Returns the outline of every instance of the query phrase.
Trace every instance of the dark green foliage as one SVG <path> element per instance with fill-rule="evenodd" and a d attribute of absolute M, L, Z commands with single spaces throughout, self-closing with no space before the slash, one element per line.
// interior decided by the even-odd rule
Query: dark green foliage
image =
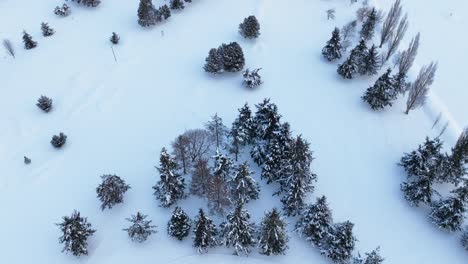
<path fill-rule="evenodd" d="M 170 156 L 165 148 L 163 148 L 160 155 L 160 166 L 156 168 L 158 169 L 160 175 L 160 179 L 155 186 L 153 186 L 155 196 L 160 202 L 160 206 L 167 208 L 174 204 L 179 200 L 185 197 L 184 191 L 185 189 L 185 181 L 183 177 L 178 173 L 177 168 L 177 164 L 173 157 Z"/>
<path fill-rule="evenodd" d="M 341 51 L 342 49 L 340 34 L 339 28 L 335 28 L 333 32 L 332 33 L 332 38 L 328 41 L 327 42 L 325 46 L 322 50 L 322 53 L 323 57 L 329 61 L 333 61 L 342 57 Z"/>
<path fill-rule="evenodd" d="M 285 254 L 285 252 L 288 248 L 287 244 L 289 240 L 286 229 L 287 225 L 285 221 L 281 218 L 280 214 L 276 208 L 271 211 L 266 213 L 262 220 L 260 227 L 259 234 L 258 245 L 260 254 L 268 255 L 276 255 Z"/>
<path fill-rule="evenodd" d="M 101 2 L 101 0 L 71 0 L 69 1 L 73 1 L 79 4 L 86 5 L 84 6 L 91 7 L 97 7 Z"/>
<path fill-rule="evenodd" d="M 380 110 L 388 106 L 392 106 L 394 100 L 396 100 L 398 93 L 394 89 L 394 81 L 390 75 L 392 73 L 390 68 L 381 76 L 380 76 L 373 86 L 368 88 L 362 98 L 366 103 L 368 103 L 372 110 Z"/>
<path fill-rule="evenodd" d="M 214 247 L 218 245 L 217 236 L 217 229 L 215 225 L 212 220 L 207 217 L 201 208 L 197 217 L 194 224 L 194 236 L 193 245 L 199 253 L 207 253 L 208 249 Z"/>
<path fill-rule="evenodd" d="M 130 185 L 126 184 L 125 181 L 116 175 L 101 175 L 102 183 L 96 188 L 97 196 L 100 200 L 102 202 L 101 207 L 101 211 L 107 208 L 110 209 L 115 205 L 123 202 L 123 197 L 126 191 L 127 191 L 131 188 Z"/>
<path fill-rule="evenodd" d="M 64 245 L 62 252 L 71 253 L 76 256 L 87 255 L 88 253 L 87 247 L 88 243 L 88 238 L 92 236 L 97 230 L 92 229 L 92 225 L 88 222 L 86 217 L 81 217 L 79 212 L 75 210 L 70 217 L 66 216 L 63 217 L 63 222 L 56 224 L 60 229 L 63 234 L 59 238 L 59 242 Z"/>
<path fill-rule="evenodd" d="M 189 217 L 180 207 L 176 207 L 172 214 L 171 218 L 168 223 L 167 226 L 167 231 L 169 235 L 178 239 L 178 240 L 182 240 L 189 235 L 189 233 L 191 226 L 191 221 Z"/>
<path fill-rule="evenodd" d="M 66 143 L 67 137 L 64 133 L 60 132 L 59 135 L 55 135 L 52 137 L 51 144 L 56 148 L 60 148 Z"/>
<path fill-rule="evenodd" d="M 37 47 L 37 42 L 36 42 L 32 39 L 31 35 L 30 35 L 25 31 L 23 31 L 23 40 L 25 49 L 30 50 L 28 49 L 32 49 L 36 47 Z"/>
<path fill-rule="evenodd" d="M 157 226 L 153 225 L 151 225 L 152 221 L 150 220 L 146 220 L 147 216 L 139 212 L 136 213 L 138 214 L 132 216 L 131 218 L 127 218 L 125 219 L 133 224 L 127 228 L 122 230 L 127 231 L 127 232 L 132 241 L 135 242 L 141 243 L 147 240 L 150 235 L 157 232 L 156 230 Z"/>
<path fill-rule="evenodd" d="M 372 10 L 367 17 L 367 18 L 363 24 L 360 33 L 361 39 L 368 40 L 369 40 L 373 38 L 376 25 L 377 21 L 377 12 L 374 7 Z"/>
<path fill-rule="evenodd" d="M 372 45 L 372 46 L 367 53 L 366 53 L 361 62 L 361 66 L 359 68 L 359 73 L 362 75 L 366 75 L 371 76 L 377 74 L 377 73 L 380 68 L 379 56 L 376 45 Z"/>
<path fill-rule="evenodd" d="M 239 166 L 237 166 L 233 175 L 229 182 L 230 186 L 231 198 L 235 203 L 240 204 L 245 204 L 252 200 L 256 200 L 259 196 L 260 188 L 258 184 L 251 176 L 254 173 L 250 169 L 249 165 L 245 162 Z"/>
<path fill-rule="evenodd" d="M 318 198 L 315 204 L 307 206 L 301 214 L 299 220 L 296 225 L 296 230 L 300 235 L 301 237 L 305 237 L 307 241 L 311 242 L 314 245 L 319 248 L 323 248 L 325 245 L 327 239 L 330 235 L 331 230 L 333 226 L 332 212 L 329 208 L 325 196 L 321 196 L 323 197 Z"/>
<path fill-rule="evenodd" d="M 221 243 L 228 247 L 233 247 L 235 250 L 235 254 L 243 253 L 246 255 L 248 255 L 255 243 L 255 228 L 254 224 L 250 222 L 250 214 L 243 207 L 242 203 L 237 206 L 233 212 L 227 215 L 227 221 L 221 224 L 221 236 L 222 240 Z"/>
<path fill-rule="evenodd" d="M 348 221 L 336 224 L 335 224 L 332 229 L 331 233 L 327 240 L 326 246 L 321 251 L 321 253 L 329 258 L 336 263 L 343 264 L 347 263 L 351 259 L 353 250 L 354 250 L 356 239 L 353 234 L 353 230 L 354 224 Z"/>
<path fill-rule="evenodd" d="M 42 110 L 47 113 L 48 112 L 52 109 L 52 102 L 53 102 L 51 98 L 47 97 L 42 95 L 38 100 L 37 104 L 36 105 Z"/>
<path fill-rule="evenodd" d="M 260 25 L 256 17 L 254 16 L 250 16 L 246 18 L 245 18 L 243 22 L 239 26 L 239 33 L 245 38 L 250 38 L 248 39 L 257 38 L 260 34 Z"/>
<path fill-rule="evenodd" d="M 41 30 L 44 37 L 52 36 L 55 32 L 48 24 L 49 23 L 42 22 L 41 25 Z"/>
<path fill-rule="evenodd" d="M 184 7 L 184 2 L 181 0 L 170 0 L 170 9 L 177 10 L 179 10 L 184 9 L 185 5 Z"/>
<path fill-rule="evenodd" d="M 110 39 L 110 42 L 115 45 L 119 43 L 120 39 L 119 35 L 117 33 L 113 32 L 112 31 L 112 35 Z"/>

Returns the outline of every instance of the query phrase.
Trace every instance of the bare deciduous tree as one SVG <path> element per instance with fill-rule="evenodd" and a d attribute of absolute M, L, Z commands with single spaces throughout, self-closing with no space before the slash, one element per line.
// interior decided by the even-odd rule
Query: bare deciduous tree
<path fill-rule="evenodd" d="M 4 39 L 3 41 L 3 45 L 6 50 L 8 54 L 14 58 L 15 58 L 15 53 L 14 48 L 10 40 L 8 39 Z"/>
<path fill-rule="evenodd" d="M 336 9 L 335 11 L 335 9 L 329 9 L 325 12 L 327 13 L 327 20 L 333 19 L 332 20 L 336 19 L 335 18 Z"/>
<path fill-rule="evenodd" d="M 351 39 L 355 37 L 357 25 L 357 20 L 353 20 L 343 26 L 341 30 L 342 42 L 342 50 L 346 51 L 347 49 L 351 44 Z"/>
<path fill-rule="evenodd" d="M 416 57 L 418 50 L 420 37 L 420 33 L 418 33 L 411 41 L 409 46 L 407 50 L 403 51 L 399 57 L 398 61 L 398 65 L 399 73 L 405 75 L 406 75 L 412 66 Z"/>
<path fill-rule="evenodd" d="M 421 106 L 425 103 L 430 86 L 433 83 L 436 70 L 437 70 L 437 63 L 431 62 L 428 66 L 424 66 L 421 70 L 417 78 L 411 86 L 409 92 L 407 103 L 407 108 L 404 114 L 408 114 L 410 110 L 416 109 Z"/>
<path fill-rule="evenodd" d="M 227 182 L 222 175 L 213 175 L 209 183 L 207 195 L 210 209 L 212 213 L 215 213 L 220 215 L 224 215 L 226 210 L 231 204 L 229 197 L 229 191 Z"/>
<path fill-rule="evenodd" d="M 189 158 L 188 151 L 190 142 L 186 135 L 185 134 L 181 135 L 180 135 L 172 142 L 173 154 L 178 162 L 182 167 L 184 175 L 185 174 L 187 173 L 187 169 L 189 165 Z"/>
<path fill-rule="evenodd" d="M 408 21 L 408 17 L 406 14 L 401 20 L 396 30 L 391 36 L 388 41 L 388 50 L 385 57 L 385 61 L 388 61 L 393 54 L 397 51 L 399 45 L 405 34 L 407 30 L 409 25 Z"/>
<path fill-rule="evenodd" d="M 198 196 L 203 197 L 207 195 L 208 194 L 208 190 L 212 176 L 210 169 L 208 165 L 208 160 L 204 159 L 199 159 L 194 165 L 194 170 L 192 175 L 192 179 L 190 185 L 190 193 Z"/>
<path fill-rule="evenodd" d="M 213 143 L 211 135 L 207 130 L 201 129 L 193 129 L 185 132 L 184 135 L 188 140 L 188 144 L 187 148 L 188 152 L 188 156 L 190 159 L 190 163 L 193 163 L 200 159 L 204 158 L 212 146 Z"/>
<path fill-rule="evenodd" d="M 393 34 L 397 26 L 401 16 L 402 12 L 401 0 L 396 0 L 389 11 L 383 24 L 381 32 L 381 36 L 380 43 L 379 47 L 381 48 L 389 39 Z"/>

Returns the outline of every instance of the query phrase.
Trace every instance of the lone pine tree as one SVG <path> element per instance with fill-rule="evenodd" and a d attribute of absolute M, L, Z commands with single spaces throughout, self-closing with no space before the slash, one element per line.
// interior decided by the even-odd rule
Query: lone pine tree
<path fill-rule="evenodd" d="M 332 36 L 330 40 L 326 43 L 325 47 L 322 49 L 322 53 L 323 57 L 329 61 L 333 61 L 342 57 L 341 49 L 342 51 L 342 49 L 340 33 L 339 29 L 335 27 L 334 31 L 332 32 Z"/>
<path fill-rule="evenodd" d="M 268 255 L 276 255 L 285 254 L 285 252 L 288 248 L 288 243 L 289 239 L 286 228 L 287 226 L 286 222 L 282 219 L 280 213 L 275 208 L 270 211 L 266 213 L 262 220 L 260 227 L 259 233 L 258 244 L 260 254 Z"/>
<path fill-rule="evenodd" d="M 309 205 L 305 209 L 301 214 L 299 220 L 296 225 L 296 231 L 303 237 L 314 245 L 320 249 L 324 248 L 326 241 L 330 235 L 333 225 L 332 212 L 329 208 L 325 196 L 321 196 L 323 197 L 318 198 L 315 204 Z"/>
<path fill-rule="evenodd" d="M 243 22 L 239 25 L 239 33 L 245 38 L 250 38 L 248 39 L 257 38 L 260 34 L 260 25 L 256 17 L 254 16 L 250 16 L 246 18 L 245 18 Z"/>
<path fill-rule="evenodd" d="M 207 217 L 202 209 L 200 209 L 197 218 L 195 219 L 194 228 L 193 246 L 196 248 L 199 253 L 207 253 L 208 249 L 214 247 L 218 245 L 217 234 L 217 229 L 215 225 L 211 219 Z"/>
<path fill-rule="evenodd" d="M 179 200 L 185 197 L 184 191 L 185 189 L 185 184 L 184 179 L 177 171 L 177 164 L 174 159 L 174 158 L 170 156 L 165 148 L 163 148 L 160 155 L 160 166 L 156 168 L 158 169 L 160 175 L 160 179 L 154 187 L 153 185 L 154 194 L 159 201 L 161 206 L 167 208 L 174 204 Z"/>
<path fill-rule="evenodd" d="M 167 231 L 169 235 L 178 239 L 178 240 L 182 240 L 189 235 L 189 233 L 191 226 L 191 221 L 189 217 L 180 207 L 176 207 L 173 212 L 171 217 L 167 225 Z"/>
<path fill-rule="evenodd" d="M 32 39 L 31 35 L 30 35 L 25 31 L 23 31 L 23 40 L 25 49 L 30 50 L 28 49 L 32 49 L 36 47 L 37 47 L 37 42 Z"/>
<path fill-rule="evenodd" d="M 88 253 L 87 247 L 88 243 L 88 238 L 92 236 L 97 230 L 92 229 L 92 225 L 88 222 L 86 217 L 81 217 L 80 212 L 75 210 L 71 216 L 64 216 L 62 223 L 55 224 L 60 227 L 60 230 L 63 234 L 59 238 L 59 242 L 64 245 L 62 252 L 71 253 L 76 256 L 87 255 Z"/>
<path fill-rule="evenodd" d="M 243 85 L 248 88 L 253 89 L 263 84 L 263 82 L 259 73 L 258 72 L 262 69 L 260 68 L 249 71 L 251 70 L 247 69 L 243 72 L 244 81 L 243 79 Z"/>
<path fill-rule="evenodd" d="M 53 102 L 51 98 L 47 97 L 42 95 L 38 100 L 36 104 L 36 106 L 40 108 L 42 110 L 47 113 L 52 109 L 52 102 Z"/>
<path fill-rule="evenodd" d="M 96 188 L 97 196 L 100 200 L 102 204 L 101 205 L 101 211 L 107 208 L 110 209 L 115 205 L 123 202 L 123 197 L 126 191 L 127 191 L 131 188 L 130 185 L 126 184 L 125 181 L 116 175 L 101 175 L 102 183 Z"/>
<path fill-rule="evenodd" d="M 233 247 L 237 256 L 241 253 L 248 255 L 255 243 L 255 228 L 254 224 L 250 222 L 250 214 L 244 208 L 242 204 L 239 204 L 232 213 L 227 215 L 227 221 L 221 224 L 221 235 L 222 239 L 221 243 L 228 247 Z"/>
<path fill-rule="evenodd" d="M 110 38 L 110 42 L 115 45 L 119 43 L 120 39 L 120 37 L 117 33 L 113 32 L 112 33 L 112 34 Z"/>
<path fill-rule="evenodd" d="M 52 36 L 55 32 L 48 24 L 49 23 L 42 22 L 41 24 L 41 28 L 42 34 L 44 37 Z"/>
<path fill-rule="evenodd" d="M 392 106 L 393 102 L 397 97 L 398 93 L 394 89 L 394 81 L 390 75 L 392 70 L 390 68 L 381 76 L 380 76 L 373 86 L 368 88 L 365 93 L 362 97 L 363 101 L 368 103 L 372 110 L 379 110 L 384 108 L 388 106 Z"/>
<path fill-rule="evenodd" d="M 152 221 L 150 220 L 146 220 L 147 216 L 139 212 L 138 211 L 136 215 L 132 215 L 131 218 L 126 218 L 126 220 L 132 223 L 128 228 L 122 230 L 127 231 L 128 235 L 133 242 L 136 242 L 141 243 L 147 240 L 150 235 L 158 232 L 156 230 L 157 226 L 153 225 L 151 225 Z"/>

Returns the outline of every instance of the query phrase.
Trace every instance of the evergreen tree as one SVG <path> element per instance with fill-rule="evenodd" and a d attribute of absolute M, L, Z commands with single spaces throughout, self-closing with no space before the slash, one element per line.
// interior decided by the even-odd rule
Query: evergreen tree
<path fill-rule="evenodd" d="M 306 240 L 311 242 L 317 247 L 321 249 L 325 247 L 324 243 L 330 235 L 331 229 L 333 225 L 332 212 L 329 208 L 325 196 L 321 196 L 323 197 L 318 198 L 315 204 L 307 206 L 301 214 L 299 220 L 296 225 L 296 230 L 301 236 L 306 238 Z"/>
<path fill-rule="evenodd" d="M 375 29 L 377 22 L 377 12 L 374 7 L 367 17 L 366 21 L 363 23 L 362 28 L 360 32 L 361 39 L 367 40 L 371 40 L 373 38 Z"/>
<path fill-rule="evenodd" d="M 273 209 L 272 211 L 266 213 L 262 220 L 260 227 L 258 242 L 259 252 L 265 255 L 275 255 L 284 254 L 288 248 L 287 244 L 289 240 L 286 229 L 287 225 L 285 221 L 281 217 L 277 209 Z"/>
<path fill-rule="evenodd" d="M 372 110 L 379 110 L 384 108 L 387 106 L 392 106 L 393 102 L 397 97 L 398 93 L 394 89 L 394 81 L 390 75 L 392 70 L 390 68 L 381 76 L 380 76 L 373 86 L 369 87 L 365 93 L 362 97 L 363 101 L 368 103 Z"/>
<path fill-rule="evenodd" d="M 243 68 L 245 64 L 245 60 L 242 48 L 241 47 L 237 42 L 233 42 L 229 44 L 222 44 L 218 49 L 219 55 L 221 56 L 223 63 L 223 67 L 224 71 L 231 72 L 237 72 L 243 69 Z"/>
<path fill-rule="evenodd" d="M 260 34 L 260 25 L 256 17 L 254 16 L 250 16 L 246 18 L 245 18 L 243 22 L 239 26 L 239 33 L 245 38 L 250 38 L 248 39 L 257 38 Z"/>
<path fill-rule="evenodd" d="M 254 133 L 253 124 L 252 114 L 250 109 L 247 103 L 240 109 L 238 109 L 239 115 L 233 123 L 229 134 L 231 139 L 231 145 L 230 152 L 234 154 L 237 162 L 239 152 L 241 147 L 246 145 L 252 142 L 253 137 Z"/>
<path fill-rule="evenodd" d="M 459 137 L 456 144 L 452 149 L 452 154 L 446 158 L 445 163 L 442 170 L 443 170 L 439 177 L 439 181 L 444 182 L 450 183 L 458 185 L 464 176 L 464 175 L 468 174 L 468 169 L 466 165 L 468 162 L 468 128 L 466 128 Z"/>
<path fill-rule="evenodd" d="M 179 200 L 185 197 L 184 193 L 185 185 L 184 179 L 177 171 L 177 164 L 174 159 L 174 158 L 170 156 L 165 148 L 163 148 L 160 155 L 160 166 L 156 169 L 158 169 L 160 175 L 160 179 L 157 184 L 153 186 L 154 194 L 159 201 L 161 206 L 166 208 L 171 206 Z"/>
<path fill-rule="evenodd" d="M 57 6 L 54 10 L 54 14 L 60 16 L 65 17 L 71 14 L 71 10 L 69 6 L 64 3 L 62 6 L 63 7 Z"/>
<path fill-rule="evenodd" d="M 152 2 L 152 0 L 140 0 L 138 11 L 138 24 L 143 27 L 146 27 L 151 26 L 156 24 L 156 17 L 155 15 L 156 11 L 154 6 Z"/>
<path fill-rule="evenodd" d="M 147 240 L 150 235 L 157 232 L 156 230 L 157 226 L 153 225 L 151 225 L 152 221 L 153 220 L 146 220 L 147 216 L 139 212 L 138 211 L 136 215 L 132 215 L 131 218 L 127 218 L 125 219 L 133 224 L 128 227 L 122 230 L 127 231 L 128 235 L 134 243 L 135 242 L 141 243 Z"/>
<path fill-rule="evenodd" d="M 383 263 L 385 259 L 384 258 L 380 256 L 380 247 L 377 247 L 376 249 L 369 253 L 364 254 L 367 256 L 364 258 L 362 258 L 359 254 L 358 257 L 353 258 L 353 264 L 381 264 Z"/>
<path fill-rule="evenodd" d="M 205 159 L 200 159 L 195 163 L 194 167 L 194 171 L 192 175 L 192 180 L 190 184 L 190 193 L 201 197 L 205 196 L 208 194 L 209 186 L 210 181 L 212 177 L 210 170 L 208 166 L 208 161 Z"/>
<path fill-rule="evenodd" d="M 171 17 L 171 12 L 169 7 L 165 4 L 166 5 L 162 5 L 159 9 L 158 8 L 159 14 L 161 17 L 162 19 L 163 17 L 165 21 L 166 20 L 170 17 Z"/>
<path fill-rule="evenodd" d="M 102 202 L 101 207 L 101 211 L 107 208 L 111 209 L 115 205 L 123 202 L 123 196 L 125 192 L 131 188 L 130 185 L 126 184 L 125 181 L 116 175 L 101 175 L 102 183 L 96 188 L 97 196 L 100 200 Z"/>
<path fill-rule="evenodd" d="M 216 74 L 222 72 L 224 67 L 222 57 L 220 54 L 219 49 L 212 48 L 209 52 L 209 56 L 205 59 L 206 63 L 205 62 L 204 68 L 205 72 Z"/>
<path fill-rule="evenodd" d="M 70 0 L 76 2 L 79 4 L 86 5 L 84 6 L 91 7 L 97 7 L 101 2 L 101 0 Z"/>
<path fill-rule="evenodd" d="M 208 249 L 214 247 L 218 244 L 217 238 L 217 229 L 213 221 L 206 216 L 201 208 L 197 217 L 194 224 L 194 238 L 193 245 L 199 253 L 207 253 Z"/>
<path fill-rule="evenodd" d="M 30 50 L 28 49 L 32 49 L 36 47 L 37 47 L 37 42 L 32 39 L 31 35 L 30 35 L 25 31 L 23 31 L 23 40 L 25 49 Z"/>
<path fill-rule="evenodd" d="M 408 181 L 402 184 L 401 188 L 405 195 L 405 198 L 411 206 L 417 206 L 421 203 L 431 204 L 433 194 L 436 193 L 432 186 L 439 174 L 444 160 L 444 155 L 441 154 L 442 143 L 439 138 L 432 139 L 426 138 L 426 139 L 423 145 L 419 145 L 418 150 L 413 151 L 410 153 L 405 153 L 400 162 L 399 165 L 404 168 L 408 176 Z"/>
<path fill-rule="evenodd" d="M 464 248 L 468 251 L 468 226 L 466 226 L 461 238 L 461 243 Z"/>
<path fill-rule="evenodd" d="M 393 89 L 397 95 L 399 94 L 403 94 L 409 89 L 410 83 L 409 84 L 406 80 L 406 75 L 402 73 L 398 72 L 400 73 L 396 74 L 391 78 L 394 80 L 393 83 Z"/>
<path fill-rule="evenodd" d="M 249 71 L 251 70 L 247 69 L 243 72 L 244 81 L 243 79 L 243 85 L 248 88 L 253 89 L 263 84 L 263 81 L 261 80 L 261 76 L 257 73 L 262 69 L 260 68 Z"/>
<path fill-rule="evenodd" d="M 245 204 L 252 200 L 256 200 L 259 196 L 260 188 L 258 184 L 251 176 L 253 173 L 250 169 L 249 165 L 246 162 L 241 165 L 237 167 L 232 177 L 229 182 L 230 185 L 231 197 L 233 201 L 239 204 Z"/>
<path fill-rule="evenodd" d="M 332 231 L 330 235 L 327 240 L 325 248 L 321 250 L 321 253 L 331 259 L 333 262 L 343 264 L 348 263 L 352 256 L 352 251 L 354 250 L 356 239 L 353 234 L 353 230 L 354 224 L 348 221 L 336 224 L 332 227 Z"/>
<path fill-rule="evenodd" d="M 265 148 L 265 154 L 264 163 L 262 167 L 261 178 L 267 180 L 267 185 L 273 182 L 277 182 L 285 171 L 285 166 L 289 165 L 287 161 L 289 160 L 289 152 L 286 152 L 284 147 L 283 149 L 282 144 L 283 143 L 278 135 L 268 142 Z M 285 141 L 284 144 L 288 144 Z"/>
<path fill-rule="evenodd" d="M 348 79 L 353 79 L 356 73 L 360 71 L 361 66 L 362 68 L 364 58 L 367 56 L 368 50 L 366 45 L 365 40 L 361 39 L 360 43 L 351 51 L 350 55 L 345 62 L 340 65 L 337 70 L 338 74 L 342 76 L 343 78 Z"/>
<path fill-rule="evenodd" d="M 56 148 L 61 148 L 66 142 L 67 137 L 64 133 L 60 132 L 59 135 L 55 135 L 52 137 L 51 144 Z"/>
<path fill-rule="evenodd" d="M 178 240 L 182 240 L 189 235 L 189 233 L 191 226 L 191 221 L 189 217 L 180 207 L 176 207 L 172 214 L 171 218 L 168 223 L 167 227 L 167 231 L 169 235 L 178 239 Z"/>
<path fill-rule="evenodd" d="M 38 107 L 42 110 L 47 113 L 48 112 L 52 109 L 52 102 L 53 102 L 51 98 L 45 96 L 41 96 L 38 100 L 37 104 L 35 105 Z"/>
<path fill-rule="evenodd" d="M 366 75 L 371 76 L 377 74 L 378 71 L 380 67 L 379 56 L 376 45 L 372 45 L 372 46 L 367 53 L 363 58 L 361 67 L 359 69 L 359 73 L 362 75 Z"/>
<path fill-rule="evenodd" d="M 227 182 L 230 178 L 232 166 L 232 161 L 227 157 L 217 151 L 215 156 L 213 157 L 215 161 L 213 171 L 213 177 L 209 183 L 208 192 L 208 198 L 210 210 L 214 213 L 218 214 L 223 215 L 226 207 L 230 206 L 231 202 L 229 198 L 229 190 Z"/>
<path fill-rule="evenodd" d="M 228 135 L 228 128 L 223 124 L 223 120 L 216 113 L 205 125 L 206 129 L 211 133 L 212 137 L 216 143 L 216 147 L 219 148 L 224 144 L 226 136 Z"/>
<path fill-rule="evenodd" d="M 115 45 L 119 43 L 120 39 L 119 35 L 114 32 L 112 32 L 112 35 L 110 39 L 110 42 Z"/>
<path fill-rule="evenodd" d="M 42 22 L 41 25 L 41 30 L 44 37 L 52 36 L 55 32 L 48 24 L 49 23 Z"/>
<path fill-rule="evenodd" d="M 170 0 L 170 9 L 177 10 L 185 9 L 184 8 L 184 2 L 181 0 Z"/>
<path fill-rule="evenodd" d="M 453 196 L 446 199 L 441 200 L 432 204 L 431 208 L 431 212 L 429 213 L 429 217 L 433 223 L 442 229 L 452 232 L 456 231 L 461 230 L 462 225 L 465 218 L 466 209 L 463 200 L 456 196 Z"/>
<path fill-rule="evenodd" d="M 87 255 L 88 253 L 87 247 L 88 243 L 87 241 L 97 230 L 92 229 L 92 225 L 88 222 L 86 217 L 81 217 L 79 212 L 75 210 L 70 217 L 66 216 L 63 217 L 63 222 L 56 224 L 60 229 L 63 235 L 59 237 L 59 242 L 64 245 L 62 252 L 71 252 L 74 256 Z"/>
<path fill-rule="evenodd" d="M 221 235 L 222 239 L 221 243 L 228 247 L 233 247 L 235 250 L 235 254 L 243 253 L 246 255 L 248 255 L 255 243 L 255 228 L 254 224 L 250 222 L 250 215 L 241 203 L 235 209 L 232 213 L 227 215 L 227 221 L 221 224 Z"/>
<path fill-rule="evenodd" d="M 322 50 L 322 53 L 323 57 L 329 61 L 333 61 L 342 57 L 341 51 L 342 49 L 340 33 L 339 29 L 335 27 L 334 31 L 332 33 L 332 38 L 328 41 L 327 42 L 325 46 Z"/>
<path fill-rule="evenodd" d="M 270 102 L 270 98 L 264 99 L 262 103 L 255 105 L 257 109 L 253 121 L 255 132 L 257 139 L 262 140 L 268 141 L 273 138 L 275 134 L 279 133 L 281 124 L 280 122 L 281 116 L 278 112 L 278 109 L 276 104 Z"/>

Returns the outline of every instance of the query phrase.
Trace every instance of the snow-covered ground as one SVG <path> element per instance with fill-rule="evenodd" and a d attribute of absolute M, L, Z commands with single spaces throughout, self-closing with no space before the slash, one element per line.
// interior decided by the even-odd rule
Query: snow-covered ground
<path fill-rule="evenodd" d="M 188 240 L 178 242 L 168 237 L 164 230 L 171 211 L 157 206 L 151 188 L 157 180 L 156 166 L 160 149 L 186 129 L 200 127 L 216 112 L 230 125 L 240 108 L 247 101 L 252 106 L 268 96 L 277 104 L 285 120 L 290 122 L 295 134 L 301 134 L 310 142 L 316 158 L 312 166 L 319 178 L 311 202 L 319 195 L 327 195 L 336 221 L 350 220 L 355 223 L 355 234 L 359 240 L 356 251 L 369 251 L 380 245 L 387 263 L 467 263 L 468 255 L 460 245 L 458 235 L 441 232 L 425 218 L 426 209 L 410 209 L 398 188 L 405 175 L 396 165 L 402 154 L 415 148 L 426 137 L 439 135 L 441 125 L 431 128 L 439 112 L 450 125 L 443 137 L 449 148 L 468 119 L 466 79 L 464 63 L 468 57 L 461 34 L 468 25 L 466 14 L 468 4 L 463 0 L 432 1 L 416 0 L 402 1 L 410 16 L 410 31 L 401 47 L 405 47 L 413 33 L 422 32 L 421 49 L 411 76 L 416 75 L 420 65 L 439 60 L 439 68 L 428 105 L 404 115 L 405 101 L 401 98 L 392 108 L 373 113 L 359 98 L 375 78 L 344 81 L 336 73 L 336 64 L 325 63 L 320 53 L 333 28 L 351 20 L 358 5 L 351 6 L 344 0 L 197 0 L 162 24 L 150 29 L 142 29 L 136 22 L 137 0 L 104 0 L 97 9 L 87 9 L 71 3 L 73 14 L 66 18 L 57 18 L 52 11 L 60 0 L 0 0 L 0 39 L 9 38 L 14 42 L 17 53 L 14 60 L 1 51 L 0 72 L 3 99 L 0 107 L 0 263 L 200 263 L 329 263 L 315 249 L 291 232 L 290 249 L 285 256 L 267 257 L 255 253 L 246 258 L 231 256 L 231 250 L 219 248 L 210 251 L 209 255 L 198 256 Z M 245 51 L 247 68 L 261 67 L 264 84 L 259 90 L 249 91 L 241 87 L 241 74 L 224 74 L 216 78 L 205 74 L 202 67 L 209 48 L 237 40 Z M 79 209 L 98 231 L 91 239 L 89 256 L 79 259 L 60 253 L 56 223 L 74 210 Z M 101 212 L 95 191 L 101 174 L 114 173 L 122 177 L 132 186 L 123 205 Z M 133 244 L 121 229 L 127 226 L 125 219 L 138 210 L 148 214 L 158 226 L 159 233 L 141 245 Z M 272 187 L 262 185 L 262 199 L 248 205 L 257 223 L 266 210 L 280 205 L 277 197 L 271 197 Z M 237 32 L 238 24 L 250 14 L 256 15 L 261 24 L 261 36 L 256 41 L 244 40 Z M 54 109 L 48 114 L 39 111 L 34 103 L 42 93 L 54 99 Z M 49 142 L 52 136 L 62 130 L 69 136 L 64 149 L 54 150 Z M 23 28 L 39 42 L 36 49 L 25 51 L 20 42 Z M 190 198 L 181 203 L 192 218 L 204 201 Z M 58 32 L 47 40 L 40 35 L 41 21 L 47 21 Z M 121 44 L 115 47 L 118 63 L 114 60 L 108 39 L 113 31 L 121 35 Z M 336 20 L 327 21 L 325 11 L 336 7 Z M 393 1 L 375 0 L 377 7 L 387 8 Z M 33 160 L 29 167 L 23 164 L 24 154 Z M 157 0 L 153 4 L 160 5 L 165 1 Z M 295 223 L 289 218 L 290 227 Z"/>

